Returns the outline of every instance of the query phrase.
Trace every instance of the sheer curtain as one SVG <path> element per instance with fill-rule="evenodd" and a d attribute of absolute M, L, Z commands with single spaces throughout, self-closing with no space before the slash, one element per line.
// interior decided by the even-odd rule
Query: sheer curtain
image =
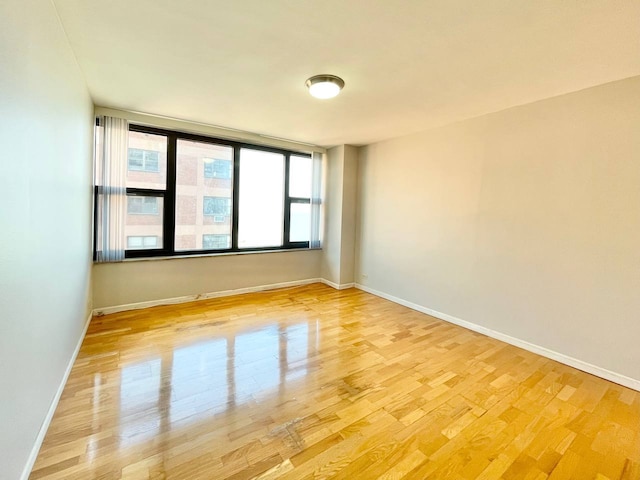
<path fill-rule="evenodd" d="M 322 172 L 323 154 L 319 152 L 312 152 L 312 181 L 311 204 L 311 230 L 309 248 L 320 248 L 322 243 Z"/>
<path fill-rule="evenodd" d="M 95 157 L 96 161 L 95 176 L 95 242 L 95 262 L 117 262 L 123 260 L 126 246 L 124 231 L 126 211 L 126 179 L 128 148 L 128 120 L 104 116 L 98 118 L 98 124 L 96 130 L 96 148 Z"/>

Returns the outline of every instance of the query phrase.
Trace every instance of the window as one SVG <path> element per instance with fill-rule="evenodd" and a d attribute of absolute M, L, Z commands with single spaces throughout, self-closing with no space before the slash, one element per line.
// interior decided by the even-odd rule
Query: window
<path fill-rule="evenodd" d="M 131 214 L 152 215 L 158 215 L 158 197 L 142 196 L 128 196 L 127 201 L 127 213 Z"/>
<path fill-rule="evenodd" d="M 204 215 L 220 216 L 224 216 L 231 215 L 231 199 L 227 197 L 211 197 L 205 196 L 203 203 Z"/>
<path fill-rule="evenodd" d="M 175 251 L 186 252 L 215 248 L 197 245 L 204 234 L 232 236 L 232 213 L 233 197 L 232 168 L 234 156 L 234 148 L 228 145 L 178 137 L 176 141 L 176 198 L 175 221 Z M 208 178 L 209 173 L 224 173 L 227 178 L 215 177 L 213 181 Z M 231 248 L 231 244 L 225 244 L 222 248 Z"/>
<path fill-rule="evenodd" d="M 204 177 L 207 178 L 232 179 L 232 161 L 230 160 L 205 158 L 203 161 L 204 165 Z"/>
<path fill-rule="evenodd" d="M 139 149 L 140 148 L 128 148 L 128 170 L 133 171 L 159 172 L 159 164 L 160 152 L 156 151 Z"/>
<path fill-rule="evenodd" d="M 288 217 L 288 227 L 290 242 L 309 242 L 311 230 L 311 198 L 312 176 L 312 165 L 310 159 L 306 157 L 296 156 L 290 156 L 290 170 L 288 190 L 288 204 L 289 208 Z"/>
<path fill-rule="evenodd" d="M 163 247 L 166 234 L 165 229 L 165 199 L 167 192 L 167 164 L 168 136 L 144 131 L 133 131 L 130 127 L 129 136 L 128 163 L 131 167 L 133 151 L 134 158 L 141 159 L 143 167 L 153 166 L 154 170 L 148 169 L 128 169 L 126 180 L 127 204 L 124 233 L 127 238 L 127 250 L 131 250 L 140 255 L 152 252 L 159 252 Z M 129 243 L 129 238 L 133 239 L 133 244 Z M 138 239 L 143 239 L 141 244 Z"/>
<path fill-rule="evenodd" d="M 279 249 L 306 248 L 310 246 L 312 158 L 307 154 L 149 127 L 129 124 L 128 170 L 126 179 L 127 213 L 125 220 L 126 258 L 196 254 L 205 251 L 225 251 L 234 252 Z"/>
<path fill-rule="evenodd" d="M 271 247 L 283 244 L 284 231 L 282 227 L 284 216 L 284 203 L 283 199 L 285 164 L 285 156 L 280 153 L 267 152 L 248 148 L 242 148 L 240 154 L 240 189 L 239 202 L 240 218 L 238 230 L 239 247 Z"/>
<path fill-rule="evenodd" d="M 127 249 L 143 249 L 158 248 L 158 236 L 127 236 Z"/>
<path fill-rule="evenodd" d="M 231 235 L 211 234 L 204 234 L 202 238 L 203 247 L 202 248 L 206 250 L 209 249 L 227 249 L 231 247 Z"/>

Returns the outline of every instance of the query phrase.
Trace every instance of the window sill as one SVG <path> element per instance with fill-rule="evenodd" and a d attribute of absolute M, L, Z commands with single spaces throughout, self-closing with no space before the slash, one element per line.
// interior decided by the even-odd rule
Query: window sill
<path fill-rule="evenodd" d="M 294 252 L 301 252 L 322 250 L 321 246 L 316 248 L 298 248 L 273 250 L 251 251 L 220 253 L 208 253 L 183 255 L 161 256 L 148 257 L 130 258 L 125 259 L 121 262 L 111 262 L 114 263 L 149 261 L 183 259 L 209 257 L 231 256 L 242 255 L 269 254 L 275 253 Z M 94 264 L 98 264 L 98 262 L 94 262 Z"/>

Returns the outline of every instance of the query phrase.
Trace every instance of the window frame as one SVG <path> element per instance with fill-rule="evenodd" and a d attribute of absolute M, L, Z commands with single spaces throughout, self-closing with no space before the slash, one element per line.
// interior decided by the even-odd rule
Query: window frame
<path fill-rule="evenodd" d="M 184 256 L 229 253 L 236 253 L 304 249 L 309 249 L 310 241 L 290 242 L 290 212 L 292 203 L 311 203 L 311 198 L 289 197 L 289 184 L 290 156 L 313 158 L 309 152 L 295 151 L 202 135 L 131 123 L 128 131 L 161 135 L 167 137 L 167 159 L 165 190 L 127 187 L 126 194 L 140 196 L 163 196 L 163 235 L 162 248 L 148 249 L 125 250 L 125 259 L 138 258 Z M 233 148 L 232 172 L 231 223 L 231 248 L 224 249 L 175 250 L 175 237 L 177 150 L 177 140 L 194 141 L 216 145 L 227 146 Z M 282 154 L 285 160 L 283 199 L 283 244 L 278 246 L 238 248 L 240 161 L 240 150 L 243 148 Z"/>
<path fill-rule="evenodd" d="M 290 196 L 290 155 L 287 155 L 285 159 L 285 176 L 284 195 L 285 199 L 284 212 L 284 241 L 290 245 L 295 245 L 291 248 L 304 248 L 300 245 L 306 245 L 308 249 L 309 241 L 295 242 L 290 242 L 291 203 L 311 204 L 311 197 L 294 197 Z M 297 154 L 293 156 L 303 156 Z M 310 154 L 308 158 L 312 158 Z"/>

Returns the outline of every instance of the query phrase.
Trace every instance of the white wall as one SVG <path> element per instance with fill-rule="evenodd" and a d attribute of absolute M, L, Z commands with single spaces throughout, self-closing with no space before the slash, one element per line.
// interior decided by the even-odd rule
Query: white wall
<path fill-rule="evenodd" d="M 370 288 L 549 349 L 640 381 L 640 127 L 640 77 L 635 77 L 416 134 L 363 147 L 360 152 L 357 281 Z"/>
<path fill-rule="evenodd" d="M 149 301 L 167 299 L 185 296 L 247 288 L 319 278 L 321 250 L 296 250 L 281 252 L 268 252 L 251 254 L 229 255 L 130 261 L 119 263 L 95 264 L 93 270 L 94 308 L 111 307 Z"/>
<path fill-rule="evenodd" d="M 357 192 L 357 181 L 358 149 L 350 145 L 344 145 L 344 161 L 342 177 L 343 194 L 342 197 L 341 234 L 340 283 L 341 285 L 352 284 L 355 280 L 354 276 L 355 270 L 355 247 Z"/>
<path fill-rule="evenodd" d="M 323 252 L 321 268 L 321 276 L 325 279 L 336 284 L 340 284 L 341 252 L 342 203 L 343 185 L 344 153 L 344 145 L 332 148 L 327 151 L 325 165 L 326 170 L 325 175 L 324 211 L 325 216 L 323 240 Z"/>
<path fill-rule="evenodd" d="M 0 5 L 0 153 L 0 352 L 0 479 L 18 479 L 25 467 L 37 437 L 81 334 L 90 310 L 91 222 L 91 155 L 93 106 L 82 77 L 51 2 L 44 0 L 4 0 Z"/>
<path fill-rule="evenodd" d="M 356 201 L 358 151 L 356 147 L 348 145 L 341 145 L 328 150 L 326 157 L 326 183 L 324 203 L 325 213 L 322 265 L 321 272 L 322 278 L 336 285 L 345 285 L 354 283 L 355 231 Z"/>

